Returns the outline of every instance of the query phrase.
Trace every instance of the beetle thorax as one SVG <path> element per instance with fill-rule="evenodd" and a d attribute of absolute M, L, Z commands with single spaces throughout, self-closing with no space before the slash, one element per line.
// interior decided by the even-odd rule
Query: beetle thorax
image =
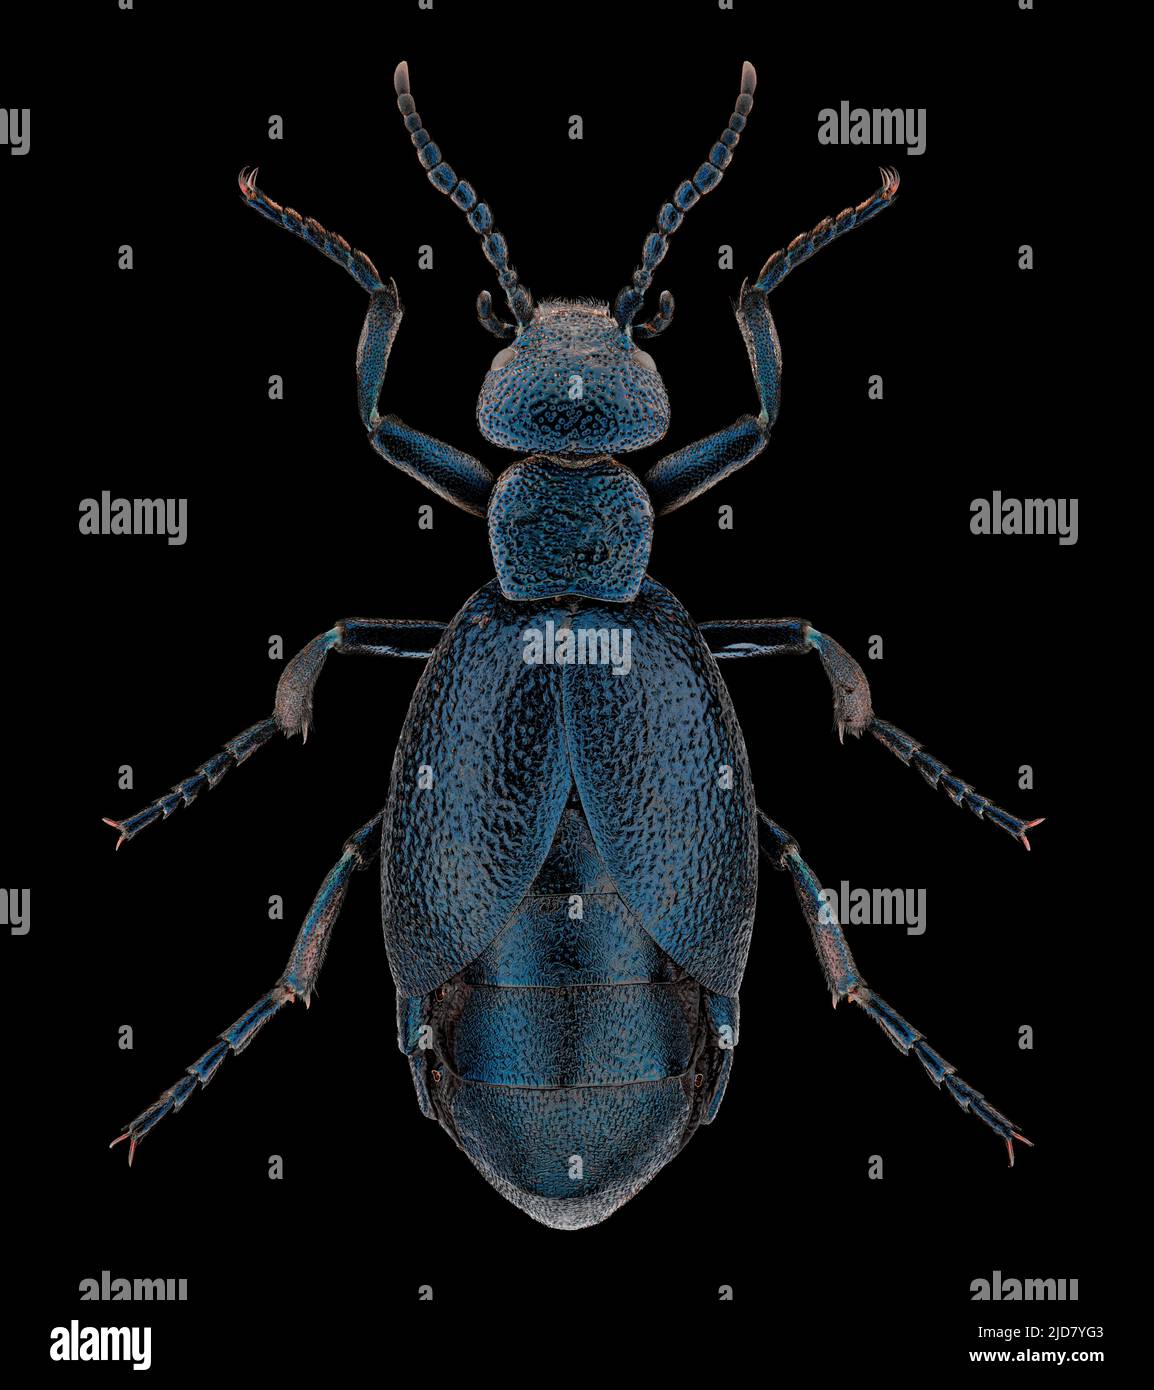
<path fill-rule="evenodd" d="M 510 466 L 496 482 L 488 508 L 489 538 L 497 575 L 504 597 L 515 601 L 578 595 L 613 602 L 631 602 L 637 595 L 646 571 L 653 536 L 653 509 L 643 485 L 628 468 L 608 456 L 584 459 L 536 455 Z"/>

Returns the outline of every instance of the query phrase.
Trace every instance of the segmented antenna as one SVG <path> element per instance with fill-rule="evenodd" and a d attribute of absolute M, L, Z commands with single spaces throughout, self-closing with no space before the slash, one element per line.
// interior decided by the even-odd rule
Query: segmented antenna
<path fill-rule="evenodd" d="M 623 329 L 628 329 L 642 305 L 645 293 L 650 287 L 654 270 L 666 254 L 669 236 L 680 226 L 685 212 L 718 184 L 732 157 L 752 106 L 757 77 L 753 65 L 747 61 L 743 64 L 740 95 L 727 127 L 709 152 L 708 157 L 691 178 L 678 187 L 671 202 L 666 202 L 658 212 L 656 229 L 649 234 L 643 245 L 642 264 L 633 272 L 632 281 L 621 290 L 614 304 L 613 316 Z M 663 332 L 673 317 L 673 298 L 667 291 L 660 296 L 658 313 L 651 319 L 632 330 L 635 337 L 648 338 Z"/>
<path fill-rule="evenodd" d="M 468 182 L 459 179 L 452 168 L 443 160 L 440 149 L 424 128 L 410 92 L 407 62 L 402 60 L 395 69 L 394 82 L 398 105 L 422 166 L 427 170 L 430 182 L 466 214 L 470 226 L 481 236 L 483 253 L 497 272 L 498 279 L 518 325 L 523 326 L 532 321 L 533 301 L 530 293 L 519 281 L 516 273 L 509 264 L 507 242 L 495 226 L 492 212 L 487 203 L 478 200 L 475 190 Z M 493 312 L 490 293 L 484 291 L 479 297 L 477 306 L 478 318 L 489 331 L 502 338 L 513 337 L 516 327 Z"/>

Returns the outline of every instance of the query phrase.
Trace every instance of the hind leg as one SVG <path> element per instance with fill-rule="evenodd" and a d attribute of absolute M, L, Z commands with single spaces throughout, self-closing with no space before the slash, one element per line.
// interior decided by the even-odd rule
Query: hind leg
<path fill-rule="evenodd" d="M 904 1056 L 913 1051 L 936 1086 L 944 1085 L 960 1106 L 980 1119 L 1006 1142 L 1010 1166 L 1014 1164 L 1014 1139 L 1033 1147 L 1031 1142 L 1016 1130 L 1011 1122 L 957 1075 L 956 1070 L 931 1047 L 922 1035 L 866 984 L 859 971 L 834 912 L 822 894 L 821 885 L 801 856 L 796 843 L 783 829 L 758 810 L 762 854 L 777 868 L 789 870 L 804 916 L 808 922 L 834 1007 L 844 998 L 860 1006 L 883 1030 Z"/>
<path fill-rule="evenodd" d="M 301 928 L 287 966 L 276 985 L 231 1026 L 206 1053 L 186 1069 L 184 1076 L 132 1122 L 110 1147 L 129 1138 L 129 1161 L 131 1165 L 137 1144 L 168 1114 L 178 1112 L 198 1085 L 207 1085 L 230 1051 L 240 1054 L 266 1022 L 286 1005 L 300 999 L 309 1007 L 310 995 L 323 962 L 331 931 L 344 900 L 349 879 L 353 871 L 367 867 L 377 857 L 383 811 L 346 841 L 341 858 L 327 876 L 317 894 Z"/>

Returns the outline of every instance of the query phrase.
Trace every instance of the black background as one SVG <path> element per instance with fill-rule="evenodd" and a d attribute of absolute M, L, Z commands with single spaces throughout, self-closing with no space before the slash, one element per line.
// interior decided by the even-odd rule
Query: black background
<path fill-rule="evenodd" d="M 651 11 L 503 12 L 491 28 L 441 3 L 350 25 L 336 12 L 279 58 L 269 30 L 197 31 L 215 15 L 137 13 L 102 74 L 34 110 L 32 156 L 0 163 L 35 227 L 67 213 L 83 228 L 61 250 L 48 349 L 69 408 L 25 482 L 40 502 L 14 548 L 38 575 L 65 575 L 69 598 L 36 622 L 43 661 L 11 698 L 36 732 L 9 747 L 21 806 L 9 808 L 7 876 L 33 885 L 33 932 L 8 941 L 7 1008 L 19 1040 L 13 1101 L 25 1193 L 10 1215 L 25 1307 L 14 1343 L 43 1368 L 49 1327 L 68 1320 L 152 1323 L 155 1373 L 279 1356 L 337 1355 L 363 1319 L 407 1331 L 420 1284 L 434 1287 L 433 1313 L 502 1315 L 516 1325 L 592 1328 L 640 1311 L 674 1332 L 713 1324 L 720 1284 L 760 1311 L 767 1355 L 862 1348 L 931 1368 L 961 1366 L 982 1325 L 1106 1322 L 1109 1153 L 1103 939 L 1084 827 L 1088 791 L 1080 668 L 1065 656 L 1105 554 L 1094 477 L 1076 469 L 1070 357 L 1055 299 L 1062 231 L 1047 214 L 1059 167 L 1077 156 L 1043 127 L 1050 20 L 1005 6 L 974 29 L 928 32 L 897 9 L 856 28 L 828 12 L 802 37 L 765 18 L 691 5 L 650 26 Z M 605 1225 L 573 1234 L 540 1228 L 503 1201 L 419 1109 L 400 1053 L 373 872 L 355 878 L 311 1012 L 291 1009 L 143 1144 L 131 1172 L 109 1141 L 278 978 L 304 910 L 347 835 L 379 810 L 416 663 L 333 660 L 319 685 L 314 737 L 269 745 L 202 799 L 116 853 L 100 817 L 132 814 L 269 710 L 278 674 L 267 640 L 281 634 L 287 655 L 345 615 L 447 618 L 492 574 L 483 525 L 389 468 L 369 447 L 356 413 L 352 361 L 366 300 L 346 274 L 242 206 L 235 173 L 257 162 L 263 190 L 344 236 L 396 279 L 406 308 L 381 406 L 501 468 L 508 461 L 476 434 L 474 402 L 496 343 L 475 324 L 476 292 L 498 288 L 462 215 L 427 184 L 396 113 L 391 69 L 408 57 L 417 107 L 448 160 L 491 204 L 532 293 L 614 296 L 636 264 L 657 207 L 697 167 L 728 119 L 747 57 L 760 77 L 749 128 L 722 185 L 689 214 L 654 282 L 678 301 L 673 327 L 651 347 L 674 404 L 670 434 L 637 468 L 757 407 L 731 302 L 773 249 L 878 187 L 877 164 L 896 163 L 903 179 L 897 205 L 793 274 L 772 296 L 784 357 L 782 414 L 763 456 L 694 504 L 659 522 L 650 571 L 699 618 L 805 616 L 864 660 L 878 711 L 1015 814 L 1048 817 L 1029 854 L 931 789 L 872 740 L 839 748 L 817 659 L 729 663 L 724 669 L 745 731 L 761 805 L 792 832 L 825 884 L 926 889 L 928 931 L 861 927 L 849 935 L 865 977 L 1035 1142 L 1008 1172 L 1002 1147 L 852 1007 L 832 1012 L 787 876 L 764 874 L 733 1078 L 717 1121 Z M 107 487 L 117 497 L 187 497 L 189 542 L 78 535 L 77 504 Z M 851 105 L 927 107 L 927 153 L 817 144 L 818 110 Z M 973 537 L 968 504 L 997 490 L 1010 497 L 1080 497 L 1081 539 Z M 167 1309 L 78 1304 L 77 1281 L 100 1274 L 187 1277 L 190 1302 Z M 969 1282 L 992 1274 L 1080 1279 L 1078 1305 L 971 1304 Z M 1039 270 L 1017 270 L 1019 243 L 1034 243 Z M 134 246 L 132 273 L 114 269 L 119 244 Z M 285 139 L 267 140 L 269 114 L 284 116 Z M 284 895 L 286 920 L 267 920 L 272 893 Z M 584 141 L 566 138 L 570 114 L 584 116 Z M 285 378 L 285 401 L 266 398 L 272 373 Z"/>

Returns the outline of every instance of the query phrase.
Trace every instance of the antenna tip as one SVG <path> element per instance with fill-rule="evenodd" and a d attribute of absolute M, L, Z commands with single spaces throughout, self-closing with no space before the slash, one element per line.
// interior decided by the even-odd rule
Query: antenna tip
<path fill-rule="evenodd" d="M 397 64 L 394 75 L 394 86 L 397 96 L 410 95 L 409 75 L 407 61 L 403 60 Z"/>
<path fill-rule="evenodd" d="M 741 93 L 752 96 L 755 90 L 757 82 L 756 70 L 751 62 L 745 60 L 743 64 L 741 86 Z"/>

